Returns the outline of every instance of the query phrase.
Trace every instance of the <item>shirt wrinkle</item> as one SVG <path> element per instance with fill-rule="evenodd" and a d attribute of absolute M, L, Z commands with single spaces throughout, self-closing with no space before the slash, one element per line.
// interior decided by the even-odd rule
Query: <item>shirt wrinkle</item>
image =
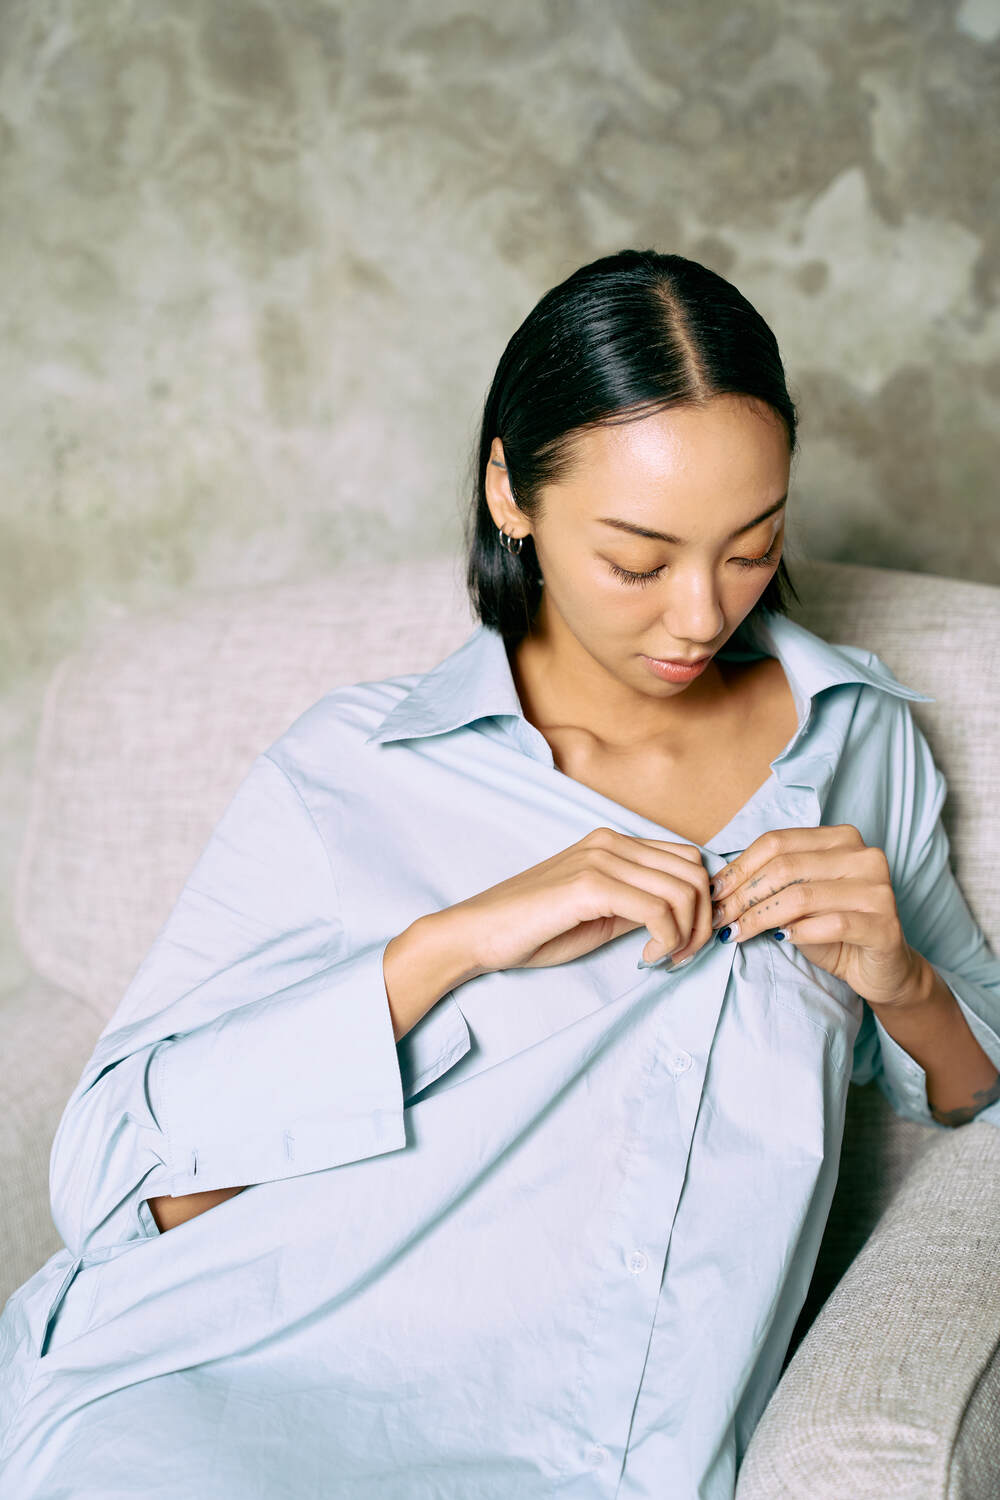
<path fill-rule="evenodd" d="M 767 932 L 730 945 L 712 939 L 679 971 L 642 965 L 643 927 L 562 965 L 483 973 L 445 993 L 397 1042 L 382 969 L 386 945 L 418 917 L 456 904 L 564 850 L 599 825 L 639 838 L 684 838 L 558 771 L 546 739 L 524 716 L 501 635 L 481 625 L 431 670 L 333 688 L 260 753 L 230 801 L 67 1101 L 50 1153 L 51 1213 L 64 1245 L 9 1300 L 0 1319 L 0 1500 L 55 1493 L 118 1494 L 121 1474 L 142 1472 L 144 1492 L 161 1500 L 327 1495 L 332 1473 L 343 1500 L 661 1500 L 665 1474 L 678 1500 L 732 1500 L 741 1458 L 778 1379 L 816 1260 L 837 1178 L 848 1084 L 875 1082 L 897 1115 L 934 1127 L 923 1070 L 852 990 Z M 935 966 L 986 1053 L 1000 1066 L 1000 968 L 955 879 L 940 814 L 947 788 L 911 707 L 932 698 L 900 682 L 872 651 L 827 643 L 785 616 L 763 614 L 736 633 L 723 654 L 779 657 L 798 705 L 799 724 L 760 788 L 699 853 L 710 876 L 769 829 L 848 823 L 886 852 L 905 938 Z M 228 1187 L 244 1190 L 168 1233 L 157 1230 L 147 1199 Z M 1000 1126 L 1000 1100 L 975 1117 Z"/>

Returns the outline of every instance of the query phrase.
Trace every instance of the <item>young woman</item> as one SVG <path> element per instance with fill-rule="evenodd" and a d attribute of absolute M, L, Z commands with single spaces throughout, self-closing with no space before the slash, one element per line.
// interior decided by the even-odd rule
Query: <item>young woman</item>
<path fill-rule="evenodd" d="M 485 405 L 468 542 L 468 583 L 479 625 L 430 671 L 334 689 L 260 754 L 225 812 L 71 1096 L 52 1147 L 52 1209 L 65 1246 L 9 1300 L 2 1321 L 3 1500 L 42 1496 L 520 1500 L 553 1495 L 730 1500 L 742 1454 L 775 1384 L 809 1283 L 835 1184 L 848 1082 L 876 1079 L 900 1114 L 945 1128 L 1000 1107 L 1000 971 L 953 878 L 939 814 L 946 789 L 901 684 L 872 652 L 826 643 L 788 618 L 782 552 L 797 424 L 772 331 L 731 283 L 681 256 L 625 251 L 585 266 L 543 296 L 505 349 Z"/>

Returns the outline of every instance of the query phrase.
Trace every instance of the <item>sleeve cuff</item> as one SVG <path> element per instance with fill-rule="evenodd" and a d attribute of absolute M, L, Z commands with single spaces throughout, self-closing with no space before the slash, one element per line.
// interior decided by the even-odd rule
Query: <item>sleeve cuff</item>
<path fill-rule="evenodd" d="M 148 1075 L 152 1106 L 163 1134 L 170 1195 L 257 1183 L 307 1173 L 404 1147 L 406 1142 L 400 1066 L 381 966 L 388 938 L 261 1000 L 237 1007 L 211 1023 L 161 1046 Z"/>
<path fill-rule="evenodd" d="M 452 992 L 447 992 L 431 1008 L 396 1044 L 405 1103 L 409 1103 L 414 1096 L 434 1081 L 471 1049 L 471 1039 L 468 1024 Z"/>
<path fill-rule="evenodd" d="M 925 1070 L 888 1032 L 877 1014 L 872 1012 L 881 1050 L 882 1069 L 877 1076 L 877 1083 L 895 1111 L 905 1117 L 947 1132 L 954 1128 L 935 1120 L 931 1112 L 927 1095 Z M 983 1017 L 984 1001 L 982 989 L 959 975 L 935 965 L 935 969 L 951 991 L 973 1034 L 985 1053 L 1000 1071 L 1000 1032 Z M 984 1120 L 1000 1128 L 1000 1099 L 984 1107 L 974 1117 L 977 1121 Z"/>

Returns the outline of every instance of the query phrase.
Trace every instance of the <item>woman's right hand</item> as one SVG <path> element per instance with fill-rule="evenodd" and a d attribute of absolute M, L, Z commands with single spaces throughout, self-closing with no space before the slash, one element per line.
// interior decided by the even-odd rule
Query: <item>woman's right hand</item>
<path fill-rule="evenodd" d="M 624 933 L 646 925 L 652 935 L 641 956 L 649 963 L 670 954 L 678 964 L 713 938 L 709 876 L 695 845 L 629 836 L 600 826 L 554 856 L 446 910 L 450 921 L 462 923 L 463 945 L 479 972 L 558 965 L 587 953 Z"/>

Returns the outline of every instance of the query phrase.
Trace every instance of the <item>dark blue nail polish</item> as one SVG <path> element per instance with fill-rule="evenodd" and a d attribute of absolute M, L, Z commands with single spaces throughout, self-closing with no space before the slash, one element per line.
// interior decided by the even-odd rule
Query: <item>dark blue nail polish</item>
<path fill-rule="evenodd" d="M 775 929 L 773 935 L 777 941 L 784 941 L 787 935 L 782 929 Z"/>
<path fill-rule="evenodd" d="M 728 941 L 732 931 L 731 925 L 727 925 L 718 931 L 717 936 L 719 941 L 724 942 Z"/>

